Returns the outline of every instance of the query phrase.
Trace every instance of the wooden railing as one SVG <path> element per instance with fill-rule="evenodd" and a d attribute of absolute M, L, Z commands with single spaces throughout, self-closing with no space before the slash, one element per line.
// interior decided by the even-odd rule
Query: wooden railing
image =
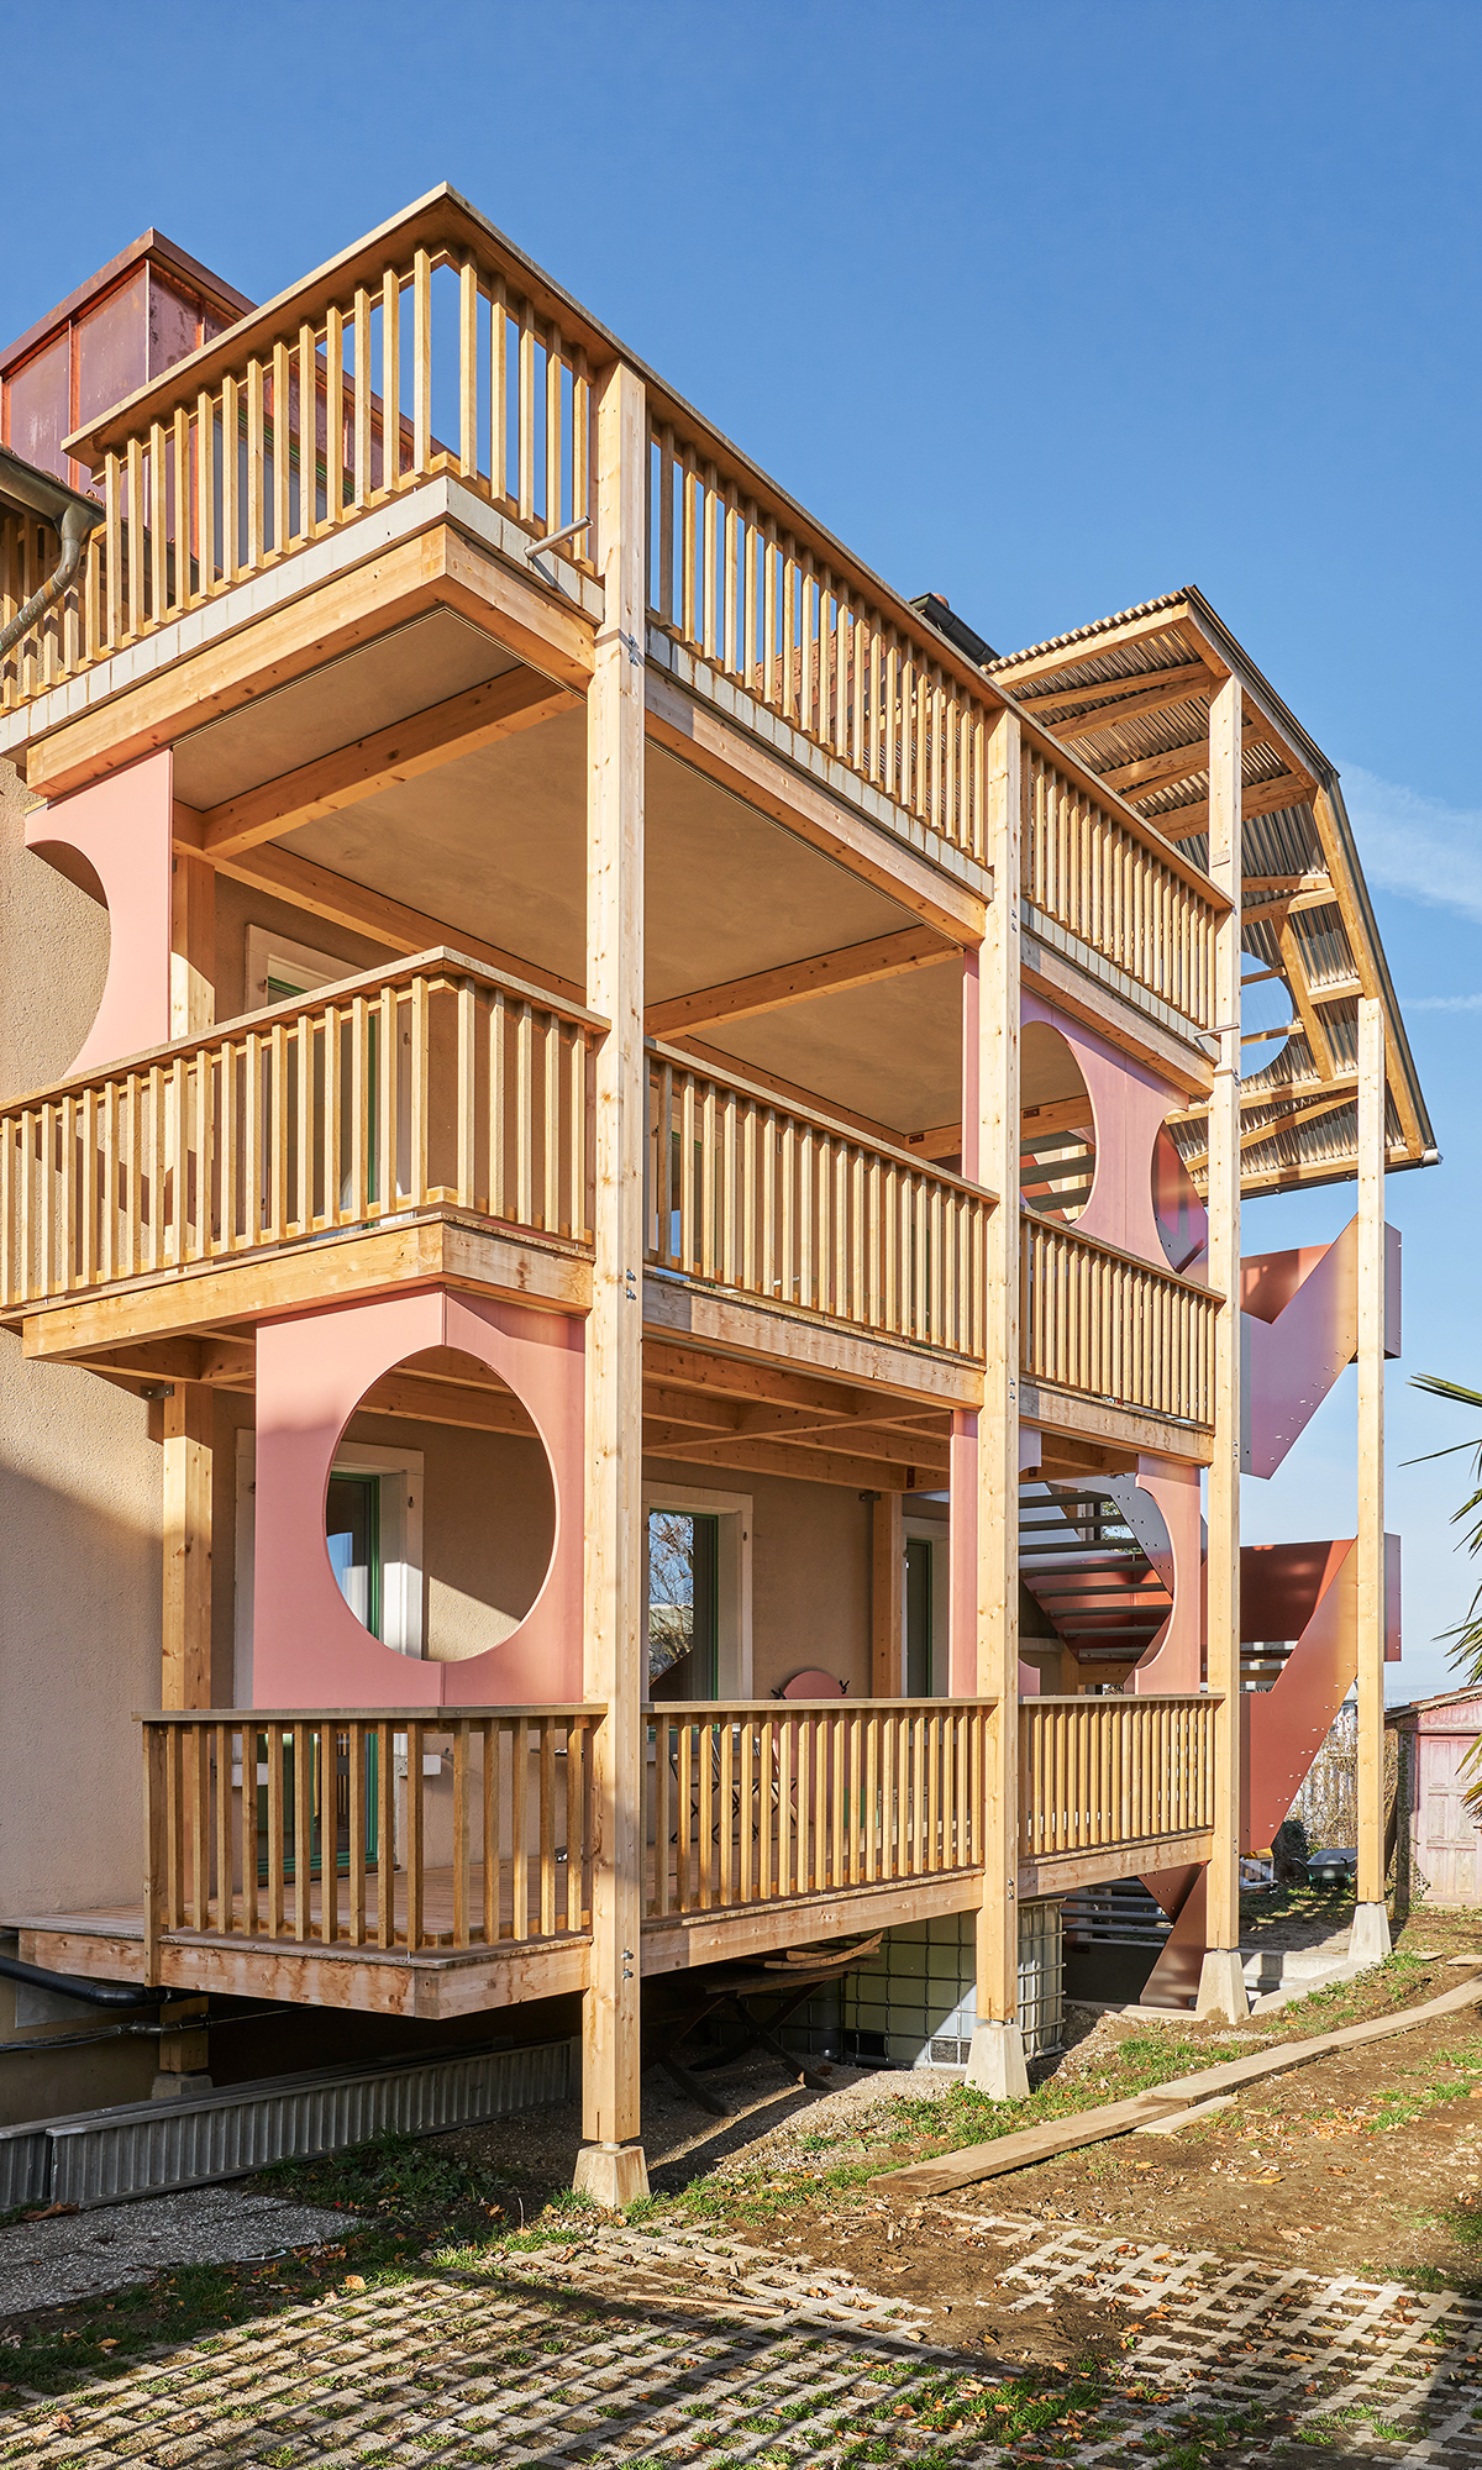
<path fill-rule="evenodd" d="M 696 1067 L 690 1058 L 659 1046 L 649 1054 L 649 1162 L 646 1241 L 648 1258 L 662 1268 L 706 1279 L 751 1296 L 825 1315 L 871 1332 L 974 1356 L 982 1354 L 985 1194 L 954 1176 L 875 1145 L 845 1125 L 789 1107 L 764 1089 Z"/>
<path fill-rule="evenodd" d="M 935 1700 L 666 1706 L 650 1709 L 647 1780 L 645 1913 L 652 1918 L 740 1907 L 970 1869 L 983 1862 L 985 1724 L 992 1719 L 989 1702 Z"/>
<path fill-rule="evenodd" d="M 886 595 L 796 508 L 772 501 L 758 473 L 744 477 L 668 417 L 651 426 L 648 601 L 652 620 L 678 643 L 806 736 L 954 848 L 981 862 L 986 849 L 986 734 L 996 703 L 976 694 L 958 673 L 933 629 Z"/>
<path fill-rule="evenodd" d="M 1027 1379 L 1207 1430 L 1213 1426 L 1214 1329 L 1219 1300 L 1207 1287 L 1026 1212 L 1022 1220 L 1021 1369 Z"/>
<path fill-rule="evenodd" d="M 0 1309 L 11 1309 L 190 1263 L 216 1260 L 450 1204 L 542 1236 L 585 1245 L 591 1225 L 590 1045 L 602 1024 L 458 955 L 434 951 L 364 976 L 0 1110 Z"/>
<path fill-rule="evenodd" d="M 1032 927 L 1047 919 L 1203 1031 L 1214 1026 L 1213 941 L 1219 905 L 1194 866 L 1175 852 L 1157 846 L 1032 744 L 1026 748 L 1020 884 Z"/>
<path fill-rule="evenodd" d="M 11 708 L 438 473 L 454 473 L 538 539 L 592 513 L 592 397 L 585 350 L 538 310 L 514 269 L 479 249 L 411 246 L 409 236 L 371 269 L 359 252 L 356 278 L 285 306 L 281 320 L 249 317 L 241 334 L 201 356 L 200 381 L 162 379 L 131 435 L 104 455 L 95 481 L 106 511 L 65 602 L 0 665 L 0 709 Z M 59 561 L 53 532 L 25 517 L 0 525 L 0 625 Z M 580 536 L 563 553 L 586 564 L 592 543 Z"/>
<path fill-rule="evenodd" d="M 146 1930 L 151 1970 L 161 1934 L 184 1931 L 228 1939 L 402 1950 L 486 1947 L 580 1934 L 590 1928 L 592 1741 L 604 1709 L 590 1706 L 438 1712 L 423 1709 L 364 1712 L 228 1711 L 144 1717 L 147 1864 Z"/>
<path fill-rule="evenodd" d="M 1213 1824 L 1214 1696 L 1039 1698 L 1020 1704 L 1020 1807 L 1021 1859 L 1034 1860 L 1082 1851 L 1109 1850 L 1162 1837 L 1206 1832 Z"/>

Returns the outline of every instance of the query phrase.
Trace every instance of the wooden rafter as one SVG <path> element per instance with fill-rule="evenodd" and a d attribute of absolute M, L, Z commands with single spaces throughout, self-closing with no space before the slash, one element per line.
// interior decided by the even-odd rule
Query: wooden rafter
<path fill-rule="evenodd" d="M 404 956 L 444 946 L 580 1004 L 585 991 L 575 983 L 426 913 L 422 913 L 286 849 L 265 842 L 213 861 L 220 873 L 284 899 L 313 915 L 362 935 Z M 176 810 L 183 821 L 191 810 Z"/>
<path fill-rule="evenodd" d="M 199 814 L 201 851 L 209 857 L 240 851 L 261 840 L 274 839 L 379 792 L 578 707 L 579 695 L 522 666 L 346 745 Z"/>
<path fill-rule="evenodd" d="M 1063 738 L 1089 737 L 1135 716 L 1180 705 L 1209 690 L 1214 682 L 1210 671 L 1201 660 L 1177 666 L 1112 678 L 1054 692 L 1024 702 L 1025 713 Z"/>
<path fill-rule="evenodd" d="M 650 1005 L 646 1012 L 646 1031 L 653 1036 L 679 1035 L 712 1025 L 773 1012 L 823 994 L 880 983 L 956 957 L 960 950 L 923 925 L 809 956 L 800 960 Z"/>
<path fill-rule="evenodd" d="M 1307 800 L 1312 795 L 1312 783 L 1306 775 L 1285 772 L 1281 775 L 1246 784 L 1242 796 L 1242 818 L 1246 820 Z M 1176 843 L 1208 829 L 1208 800 L 1203 799 L 1147 818 L 1164 837 Z"/>

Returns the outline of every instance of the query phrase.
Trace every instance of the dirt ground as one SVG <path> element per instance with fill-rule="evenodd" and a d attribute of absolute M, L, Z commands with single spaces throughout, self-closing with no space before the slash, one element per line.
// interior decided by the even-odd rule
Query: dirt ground
<path fill-rule="evenodd" d="M 771 2245 L 928 2308 L 931 2340 L 992 2346 L 1026 2365 L 1091 2354 L 1121 2339 L 1125 2318 L 1065 2301 L 1037 2318 L 1007 2312 L 1016 2292 L 998 2278 L 1022 2250 L 1026 2223 L 1075 2225 L 1091 2233 L 1410 2285 L 1482 2290 L 1482 2005 L 1245 2090 L 1229 2108 L 1171 2135 L 1135 2134 L 928 2202 L 903 2201 L 872 2178 L 934 2149 L 961 2095 L 948 2072 L 876 2073 L 835 2068 L 829 2093 L 810 2093 L 770 2061 L 750 2062 L 705 2076 L 733 2113 L 724 2123 L 704 2118 L 653 2071 L 645 2081 L 645 2133 L 655 2194 L 662 2199 L 702 2183 L 711 2207 L 743 2227 L 765 2221 Z M 1171 2035 L 1191 2067 L 1353 2021 L 1375 2008 L 1379 1987 L 1368 1977 L 1230 2031 L 1136 2014 L 1071 2010 L 1069 2048 L 1046 2070 L 1049 2087 L 1121 2097 L 1129 2063 Z M 447 2139 L 452 2148 L 534 2186 L 564 2178 L 575 2153 L 575 2119 L 552 2112 Z M 1482 1915 L 1427 1915 L 1396 1933 L 1405 1968 L 1403 2004 L 1419 2004 L 1467 1978 L 1458 1957 L 1482 1951 Z M 1346 1918 L 1326 1900 L 1292 1898 L 1246 1932 L 1252 1942 L 1289 1948 L 1321 1945 Z"/>

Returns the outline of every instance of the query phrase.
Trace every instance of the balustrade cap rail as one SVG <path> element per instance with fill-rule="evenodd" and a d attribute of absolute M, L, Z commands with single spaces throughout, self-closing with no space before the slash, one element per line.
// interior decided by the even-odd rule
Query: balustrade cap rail
<path fill-rule="evenodd" d="M 551 1720 L 602 1719 L 608 1714 L 605 1701 L 581 1704 L 431 1706 L 321 1709 L 234 1708 L 136 1711 L 132 1720 L 143 1725 L 179 1727 L 205 1725 L 250 1729 L 270 1725 L 413 1724 L 435 1729 L 470 1720 L 501 1719 Z"/>
<path fill-rule="evenodd" d="M 1025 1713 L 1041 1707 L 1136 1707 L 1203 1706 L 1223 1703 L 1223 1693 L 1201 1690 L 1197 1692 L 1142 1693 L 1120 1692 L 1102 1695 L 1038 1693 L 1020 1698 L 1020 1712 Z"/>
<path fill-rule="evenodd" d="M 220 1021 L 207 1029 L 88 1069 L 1 1103 L 0 1118 L 99 1084 L 152 1063 L 185 1060 L 281 1020 L 290 1022 L 343 1006 L 352 999 L 440 971 L 472 978 L 577 1026 L 605 1036 L 611 1024 L 604 1016 L 448 947 L 438 946 L 329 983 L 284 1001 Z"/>
<path fill-rule="evenodd" d="M 964 1709 L 993 1709 L 1000 1703 L 992 1697 L 965 1697 L 873 1699 L 846 1697 L 817 1700 L 773 1698 L 759 1701 L 672 1701 L 646 1705 L 639 1711 L 646 1720 L 727 1721 L 735 1717 L 762 1715 L 785 1717 L 790 1715 L 921 1714 Z"/>
<path fill-rule="evenodd" d="M 1161 1280 L 1197 1298 L 1207 1298 L 1217 1309 L 1223 1305 L 1224 1297 L 1205 1281 L 1190 1277 L 1165 1262 L 1154 1261 L 1111 1243 L 1104 1238 L 1080 1233 L 1074 1223 L 1063 1224 L 1045 1217 L 1026 1202 L 1021 1202 L 1021 1224 L 1040 1231 L 1046 1236 L 1121 1263 L 1138 1272 Z"/>
<path fill-rule="evenodd" d="M 998 1196 L 986 1186 L 973 1183 L 906 1148 L 902 1143 L 863 1129 L 822 1109 L 783 1096 L 779 1092 L 661 1040 L 645 1039 L 646 1051 L 696 1081 L 712 1083 L 718 1090 L 731 1091 L 780 1116 L 785 1116 L 855 1147 L 881 1154 L 927 1180 L 960 1190 L 966 1196 L 996 1205 Z"/>

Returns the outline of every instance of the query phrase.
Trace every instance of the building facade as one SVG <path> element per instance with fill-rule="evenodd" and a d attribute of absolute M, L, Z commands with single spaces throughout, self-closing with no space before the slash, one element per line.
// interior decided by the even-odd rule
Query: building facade
<path fill-rule="evenodd" d="M 223 2001 L 448 2026 L 581 2001 L 587 2188 L 613 2202 L 639 2187 L 642 1981 L 782 1948 L 971 1916 L 971 2074 L 1000 2095 L 1023 2087 L 1017 1907 L 1138 1875 L 1176 1919 L 1148 1995 L 1239 2013 L 1238 1853 L 1268 1841 L 1355 1677 L 1370 1767 L 1359 1937 L 1382 1939 L 1382 1657 L 1397 1650 L 1396 1561 L 1383 1536 L 1382 1371 L 1398 1337 L 1398 1249 L 1383 1227 L 1383 1174 L 1436 1155 L 1333 767 L 1194 590 L 1002 657 L 938 599 L 901 600 L 452 190 L 440 189 L 260 310 L 150 234 L 150 274 L 196 307 L 125 399 L 78 410 L 74 303 L 0 361 L 0 751 L 7 759 L 0 1060 L 0 1481 L 6 1485 L 0 1911 L 21 1964 L 170 1991 L 177 2074 L 202 2073 Z M 1343 1366 L 1359 1360 L 1360 1519 L 1355 1538 L 1241 1551 L 1240 1472 L 1271 1478 Z M 1352 1179 L 1358 1215 L 1331 1248 L 1241 1259 L 1241 1194 Z M 48 349 L 73 390 L 61 429 L 31 363 Z"/>

